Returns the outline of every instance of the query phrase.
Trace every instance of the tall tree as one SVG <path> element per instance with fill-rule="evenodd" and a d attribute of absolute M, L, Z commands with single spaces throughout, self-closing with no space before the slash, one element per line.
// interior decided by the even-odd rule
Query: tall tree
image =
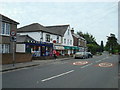
<path fill-rule="evenodd" d="M 118 47 L 117 38 L 116 39 L 115 34 L 110 34 L 110 36 L 108 36 L 106 44 L 106 46 L 105 46 L 107 51 L 110 51 L 108 52 L 114 54 L 116 51 Z"/>
<path fill-rule="evenodd" d="M 89 51 L 93 54 L 97 54 L 95 53 L 100 51 L 100 47 L 97 43 L 94 36 L 88 33 L 88 32 L 83 34 L 80 30 L 79 32 L 77 32 L 78 35 L 84 38 L 87 42 L 88 51 Z"/>
<path fill-rule="evenodd" d="M 101 41 L 100 50 L 102 53 L 104 50 L 104 48 L 103 41 Z"/>

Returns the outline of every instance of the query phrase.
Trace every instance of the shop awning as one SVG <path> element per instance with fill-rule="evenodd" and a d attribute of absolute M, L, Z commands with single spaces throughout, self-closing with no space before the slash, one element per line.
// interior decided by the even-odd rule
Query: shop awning
<path fill-rule="evenodd" d="M 64 46 L 65 49 L 69 49 L 78 50 L 80 48 L 76 46 Z"/>
<path fill-rule="evenodd" d="M 71 49 L 71 47 L 69 46 L 64 46 L 65 49 Z"/>
<path fill-rule="evenodd" d="M 62 46 L 55 46 L 55 49 L 58 50 L 63 50 L 66 49 Z"/>

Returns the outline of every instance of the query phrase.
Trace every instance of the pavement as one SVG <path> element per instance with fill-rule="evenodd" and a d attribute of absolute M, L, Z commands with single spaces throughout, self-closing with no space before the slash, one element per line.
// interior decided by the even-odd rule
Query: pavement
<path fill-rule="evenodd" d="M 73 57 L 68 57 L 70 58 L 61 58 L 57 59 L 43 60 L 34 60 L 30 62 L 16 63 L 15 63 L 13 67 L 13 64 L 9 64 L 1 65 L 0 67 L 2 67 L 2 70 L 1 68 L 0 72 L 5 72 L 6 71 L 18 69 L 27 67 L 31 67 L 40 65 L 44 65 L 48 63 L 58 61 L 68 60 Z"/>

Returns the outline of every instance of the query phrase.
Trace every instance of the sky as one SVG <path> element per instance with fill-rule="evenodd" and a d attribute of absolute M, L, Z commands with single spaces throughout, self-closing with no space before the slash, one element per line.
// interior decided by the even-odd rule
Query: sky
<path fill-rule="evenodd" d="M 77 1 L 73 2 L 63 2 L 65 1 L 59 2 L 41 2 L 31 1 L 33 2 L 28 1 L 24 2 L 0 2 L 0 13 L 20 23 L 17 28 L 34 23 L 39 23 L 44 26 L 59 25 L 69 24 L 71 28 L 74 28 L 75 32 L 82 31 L 83 33 L 87 33 L 87 32 L 91 34 L 95 37 L 98 44 L 100 44 L 102 40 L 103 41 L 105 46 L 105 44 L 107 40 L 107 38 L 106 36 L 109 36 L 111 32 L 112 33 L 116 35 L 117 38 L 118 36 L 118 2 L 108 2 L 110 1 L 102 2 L 75 2 Z"/>

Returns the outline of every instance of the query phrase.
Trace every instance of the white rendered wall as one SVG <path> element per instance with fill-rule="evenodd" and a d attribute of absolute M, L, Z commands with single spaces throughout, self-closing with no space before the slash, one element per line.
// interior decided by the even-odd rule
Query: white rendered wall
<path fill-rule="evenodd" d="M 28 35 L 34 39 L 34 40 L 39 41 L 40 41 L 41 36 L 41 32 L 26 32 L 24 33 L 19 33 L 17 34 L 24 35 Z"/>
<path fill-rule="evenodd" d="M 16 44 L 16 52 L 25 52 L 25 44 Z"/>
<path fill-rule="evenodd" d="M 70 28 L 69 26 L 65 33 L 63 38 L 63 42 L 62 45 L 69 46 L 73 46 L 73 37 L 70 30 Z M 66 43 L 64 43 L 64 39 L 66 39 Z M 72 44 L 70 44 L 70 40 L 72 40 Z M 69 39 L 69 44 L 68 42 Z M 69 31 L 69 35 L 68 33 Z"/>

